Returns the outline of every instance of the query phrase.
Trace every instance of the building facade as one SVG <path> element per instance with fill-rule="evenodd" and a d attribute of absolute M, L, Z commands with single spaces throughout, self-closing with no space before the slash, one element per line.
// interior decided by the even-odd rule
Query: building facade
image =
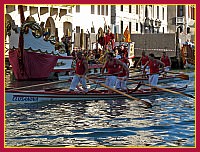
<path fill-rule="evenodd" d="M 74 37 L 74 33 L 78 34 L 82 32 L 86 34 L 91 34 L 89 33 L 97 34 L 99 28 L 101 27 L 105 30 L 109 27 L 114 34 L 118 33 L 122 36 L 124 31 L 128 27 L 130 34 L 148 34 L 152 33 L 156 34 L 163 33 L 175 33 L 179 28 L 181 34 L 190 33 L 190 35 L 194 35 L 195 31 L 195 6 L 191 5 L 129 5 L 124 5 L 23 5 L 24 11 L 25 19 L 29 21 L 35 21 L 41 25 L 44 25 L 44 31 L 49 33 L 54 36 L 59 38 L 59 40 L 66 35 Z M 20 17 L 18 5 L 5 5 L 5 28 L 7 22 L 14 20 L 15 24 L 20 27 Z M 5 38 L 7 43 L 10 40 L 7 36 Z M 95 35 L 92 41 L 96 42 L 95 41 Z"/>
<path fill-rule="evenodd" d="M 179 32 L 178 33 L 178 35 L 180 39 L 180 43 L 182 43 L 188 40 L 193 41 L 195 40 L 195 5 L 170 5 L 167 7 L 168 11 L 168 29 L 169 33 Z"/>

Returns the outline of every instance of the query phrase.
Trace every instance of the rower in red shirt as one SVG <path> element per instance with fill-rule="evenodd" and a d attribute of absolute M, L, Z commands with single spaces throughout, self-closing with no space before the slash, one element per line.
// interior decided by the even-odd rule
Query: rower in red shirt
<path fill-rule="evenodd" d="M 150 53 L 149 56 L 149 61 L 144 65 L 144 69 L 142 70 L 146 70 L 145 69 L 148 64 L 150 69 L 149 80 L 149 84 L 152 86 L 156 86 L 158 82 L 159 72 L 160 65 L 162 68 L 162 73 L 164 70 L 164 63 L 157 59 L 155 59 L 155 57 L 153 53 Z"/>
<path fill-rule="evenodd" d="M 110 87 L 113 88 L 115 87 L 116 81 L 118 75 L 121 71 L 120 69 L 119 71 L 119 66 L 123 67 L 121 68 L 126 70 L 128 71 L 128 70 L 127 66 L 122 62 L 119 60 L 115 58 L 114 57 L 113 53 L 108 53 L 107 56 L 107 60 L 103 66 L 102 70 L 101 72 L 103 76 L 104 74 L 104 70 L 107 69 L 107 73 L 108 73 L 106 77 L 106 81 L 105 84 Z M 128 72 L 127 77 L 129 76 L 128 74 L 130 73 Z M 110 91 L 109 91 L 110 93 L 112 92 Z"/>
<path fill-rule="evenodd" d="M 73 79 L 70 86 L 70 91 L 74 91 L 76 87 L 77 87 L 79 82 L 82 84 L 82 88 L 84 89 L 84 92 L 88 92 L 88 89 L 87 88 L 85 76 L 88 71 L 88 65 L 87 61 L 83 55 L 82 56 L 82 52 L 78 52 L 77 55 L 77 59 L 75 71 L 75 76 L 74 74 Z"/>
<path fill-rule="evenodd" d="M 128 67 L 127 68 L 123 68 L 120 64 L 118 68 L 120 69 L 118 70 L 123 72 L 119 73 L 116 81 L 116 89 L 120 89 L 124 91 L 128 91 L 126 83 L 127 83 L 127 79 L 129 76 L 129 70 L 126 69 L 129 67 L 130 63 L 125 54 L 120 55 L 122 56 L 122 59 L 120 59 L 121 63 L 122 61 L 124 65 Z"/>
<path fill-rule="evenodd" d="M 165 68 L 164 66 L 165 70 L 165 71 L 169 71 L 171 68 L 171 62 L 170 58 L 166 55 L 166 52 L 163 52 L 163 54 L 160 60 L 165 64 Z"/>
<path fill-rule="evenodd" d="M 139 60 L 136 65 L 136 69 L 141 62 L 141 69 L 143 69 L 145 64 L 149 61 L 149 57 L 145 54 L 145 51 L 143 51 L 142 54 L 142 56 Z M 149 74 L 149 67 L 147 64 L 146 69 L 143 73 L 145 76 L 145 74 Z"/>

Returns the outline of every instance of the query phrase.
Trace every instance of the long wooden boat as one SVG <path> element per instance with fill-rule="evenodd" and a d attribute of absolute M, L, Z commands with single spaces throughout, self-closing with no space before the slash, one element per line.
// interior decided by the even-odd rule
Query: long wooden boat
<path fill-rule="evenodd" d="M 87 93 L 82 92 L 78 91 L 70 92 L 60 88 L 53 88 L 55 89 L 37 90 L 32 91 L 30 90 L 6 90 L 6 103 L 35 103 L 40 102 L 59 101 L 74 101 L 93 100 L 98 100 L 121 99 L 128 98 L 118 93 L 111 93 L 113 94 L 108 93 L 108 90 L 104 89 L 105 90 L 97 89 L 92 89 Z M 150 88 L 142 88 L 135 91 L 134 89 L 129 89 L 128 94 L 135 97 L 144 97 L 159 94 L 166 93 L 162 90 L 158 90 L 151 93 Z M 188 86 L 183 86 L 185 87 L 170 87 L 166 88 L 175 91 L 180 92 L 184 91 L 187 87 Z"/>

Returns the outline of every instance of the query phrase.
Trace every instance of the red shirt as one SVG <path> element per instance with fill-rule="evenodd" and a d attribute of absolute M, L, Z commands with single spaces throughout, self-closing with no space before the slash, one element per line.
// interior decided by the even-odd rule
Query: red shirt
<path fill-rule="evenodd" d="M 145 65 L 148 60 L 149 62 L 149 57 L 147 56 L 142 56 L 141 63 L 143 65 Z"/>
<path fill-rule="evenodd" d="M 76 64 L 76 70 L 75 68 L 76 74 L 81 75 L 83 75 L 85 71 L 85 67 L 83 63 L 83 59 L 79 60 L 78 60 Z"/>
<path fill-rule="evenodd" d="M 159 63 L 155 60 L 152 61 L 151 59 L 149 62 L 150 72 L 150 74 L 159 73 Z"/>
<path fill-rule="evenodd" d="M 113 59 L 113 62 L 111 62 L 107 61 L 105 67 L 106 69 L 107 67 L 108 73 L 108 74 L 112 74 L 120 72 L 119 71 L 118 66 L 119 66 L 116 61 L 116 59 Z"/>
<path fill-rule="evenodd" d="M 165 68 L 166 66 L 170 66 L 170 61 L 168 56 L 164 56 L 166 57 L 162 56 L 161 61 L 165 64 Z"/>
<path fill-rule="evenodd" d="M 119 67 L 119 72 L 122 71 L 122 73 L 118 74 L 118 77 L 123 77 L 127 75 L 125 68 L 124 70 L 123 68 L 120 64 L 119 66 L 118 69 Z M 119 61 L 121 61 L 127 65 L 129 62 L 126 58 L 124 58 Z"/>

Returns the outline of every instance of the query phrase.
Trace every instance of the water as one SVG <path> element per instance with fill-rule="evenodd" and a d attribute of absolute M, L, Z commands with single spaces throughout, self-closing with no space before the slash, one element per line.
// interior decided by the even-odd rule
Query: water
<path fill-rule="evenodd" d="M 93 147 L 103 146 L 110 147 L 175 147 L 194 147 L 196 143 L 195 142 L 195 103 L 193 99 L 179 95 L 170 93 L 166 93 L 162 95 L 151 96 L 149 99 L 153 102 L 153 108 L 146 108 L 141 103 L 127 99 L 125 100 L 108 100 L 88 101 L 66 102 L 52 102 L 32 104 L 26 104 L 6 105 L 5 110 L 6 108 L 6 129 L 5 146 L 45 147 L 71 146 L 80 147 L 86 146 Z M 179 81 L 178 85 L 188 84 L 188 89 L 184 92 L 195 96 L 194 83 L 194 73 L 187 73 L 191 76 L 189 81 Z M 14 83 L 8 83 L 7 87 L 17 85 Z M 25 83 L 39 83 L 37 82 L 22 82 Z M 174 85 L 178 83 L 170 83 Z"/>

